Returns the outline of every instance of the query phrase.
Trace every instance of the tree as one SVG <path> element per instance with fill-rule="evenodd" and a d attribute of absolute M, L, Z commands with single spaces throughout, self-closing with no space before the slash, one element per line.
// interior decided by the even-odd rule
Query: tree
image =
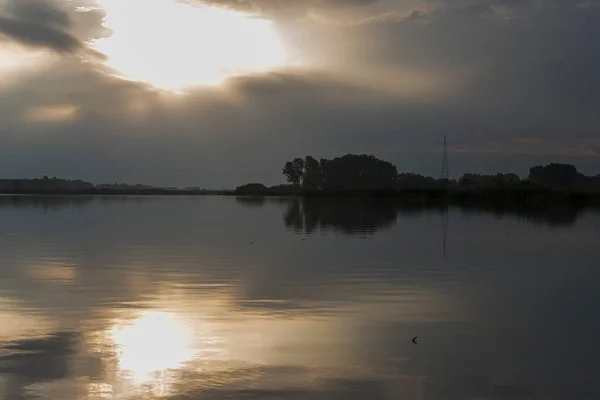
<path fill-rule="evenodd" d="M 513 183 L 519 183 L 521 180 L 518 175 L 517 175 L 513 173 L 506 173 L 508 174 L 504 174 L 504 179 L 506 182 Z"/>
<path fill-rule="evenodd" d="M 562 189 L 571 188 L 579 182 L 583 180 L 584 176 L 578 172 L 575 166 L 568 164 L 552 163 L 545 166 L 535 166 L 530 169 L 529 174 L 529 179 L 532 183 L 543 186 L 553 188 L 558 188 Z"/>
<path fill-rule="evenodd" d="M 289 161 L 285 163 L 283 170 L 283 174 L 286 176 L 286 180 L 295 186 L 299 186 L 302 182 L 304 174 L 304 160 L 300 158 L 296 158 L 292 161 Z"/>
<path fill-rule="evenodd" d="M 331 160 L 321 159 L 321 165 L 323 176 L 323 189 L 335 190 L 338 189 L 390 189 L 394 188 L 397 180 L 397 168 L 390 163 L 365 154 L 357 155 L 350 154 Z"/>
<path fill-rule="evenodd" d="M 397 179 L 397 187 L 403 189 L 418 189 L 431 188 L 435 186 L 435 180 L 431 177 L 427 177 L 414 173 L 399 173 Z"/>
<path fill-rule="evenodd" d="M 236 194 L 261 194 L 267 191 L 267 187 L 265 185 L 258 183 L 250 183 L 237 187 L 235 191 Z"/>
<path fill-rule="evenodd" d="M 318 190 L 322 188 L 323 180 L 323 171 L 319 161 L 310 156 L 306 156 L 304 162 L 304 167 L 303 182 L 302 184 L 303 188 L 313 190 Z"/>

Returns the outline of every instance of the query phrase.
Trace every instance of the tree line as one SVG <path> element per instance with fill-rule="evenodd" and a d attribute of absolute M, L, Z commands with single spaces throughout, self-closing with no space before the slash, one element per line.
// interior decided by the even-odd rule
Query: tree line
<path fill-rule="evenodd" d="M 263 192 L 271 194 L 322 193 L 351 190 L 361 192 L 374 191 L 431 190 L 445 190 L 458 189 L 462 191 L 538 189 L 544 190 L 600 193 L 600 174 L 595 176 L 586 176 L 579 172 L 574 165 L 559 163 L 551 163 L 547 165 L 537 165 L 530 168 L 528 176 L 524 179 L 513 173 L 500 173 L 491 175 L 467 173 L 457 179 L 448 180 L 438 179 L 414 173 L 401 172 L 391 163 L 366 154 L 348 154 L 331 160 L 323 158 L 318 160 L 311 156 L 295 159 L 285 162 L 282 173 L 289 184 L 276 186 L 269 188 L 259 183 L 244 185 L 237 188 L 237 194 L 249 194 Z"/>
<path fill-rule="evenodd" d="M 43 178 L 25 179 L 0 179 L 0 194 L 205 194 L 209 191 L 196 187 L 189 187 L 182 190 L 175 188 L 159 188 L 151 186 L 138 184 L 112 183 L 107 183 L 95 185 L 89 182 L 78 180 L 70 180 L 53 177 L 44 176 Z"/>

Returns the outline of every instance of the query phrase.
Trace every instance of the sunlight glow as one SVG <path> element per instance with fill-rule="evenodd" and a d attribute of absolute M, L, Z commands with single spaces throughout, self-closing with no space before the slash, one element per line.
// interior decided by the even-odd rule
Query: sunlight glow
<path fill-rule="evenodd" d="M 12 340 L 21 340 L 38 338 L 47 335 L 52 332 L 55 327 L 50 320 L 43 317 L 29 314 L 22 311 L 26 308 L 12 299 L 4 297 L 0 297 L 0 343 Z M 6 351 L 4 348 L 2 351 Z"/>
<path fill-rule="evenodd" d="M 0 72 L 4 72 L 9 70 L 13 70 L 17 68 L 21 68 L 33 65 L 35 65 L 37 56 L 33 55 L 24 51 L 20 51 L 12 49 L 0 47 Z"/>
<path fill-rule="evenodd" d="M 22 75 L 41 66 L 46 64 L 46 62 L 56 59 L 42 51 L 34 51 L 2 42 L 0 46 L 0 88 L 3 86 L 13 84 L 17 81 L 16 76 Z"/>
<path fill-rule="evenodd" d="M 108 57 L 108 65 L 123 74 L 125 78 L 147 82 L 160 88 L 175 89 L 196 85 L 217 85 L 228 77 L 246 73 L 260 72 L 285 65 L 286 57 L 282 44 L 270 21 L 253 17 L 236 12 L 207 6 L 193 6 L 177 0 L 100 0 L 106 12 L 105 26 L 114 32 L 110 37 L 96 41 L 93 46 Z"/>
<path fill-rule="evenodd" d="M 77 273 L 75 267 L 58 264 L 47 264 L 45 265 L 34 265 L 27 269 L 26 272 L 29 277 L 37 281 L 60 284 L 66 284 L 71 283 L 75 280 Z"/>
<path fill-rule="evenodd" d="M 160 372 L 178 367 L 193 357 L 191 332 L 181 319 L 175 315 L 168 312 L 146 311 L 131 323 L 117 323 L 110 332 L 112 340 L 118 349 L 118 357 L 119 369 L 129 375 L 137 383 L 153 382 L 152 373 Z"/>
<path fill-rule="evenodd" d="M 57 105 L 53 106 L 34 107 L 28 110 L 25 116 L 28 121 L 33 122 L 58 122 L 67 121 L 75 118 L 78 108 L 71 105 Z"/>

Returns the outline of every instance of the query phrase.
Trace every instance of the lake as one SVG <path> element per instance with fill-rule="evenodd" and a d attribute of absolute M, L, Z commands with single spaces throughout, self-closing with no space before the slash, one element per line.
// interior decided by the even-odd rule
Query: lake
<path fill-rule="evenodd" d="M 599 399 L 600 393 L 600 214 L 592 211 L 511 212 L 408 207 L 380 201 L 264 199 L 225 197 L 0 197 L 0 399 L 218 399 L 419 400 L 482 399 Z"/>

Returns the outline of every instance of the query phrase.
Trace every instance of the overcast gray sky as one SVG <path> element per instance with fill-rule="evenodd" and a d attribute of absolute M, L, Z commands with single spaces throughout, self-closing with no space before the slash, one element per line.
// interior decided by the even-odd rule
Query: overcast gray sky
<path fill-rule="evenodd" d="M 394 163 L 401 170 L 439 176 L 443 135 L 448 134 L 451 177 L 467 173 L 515 172 L 525 177 L 529 166 L 553 161 L 574 163 L 586 175 L 600 172 L 600 0 L 245 0 L 0 0 L 0 177 L 10 178 L 49 175 L 100 182 L 115 181 L 177 186 L 230 187 L 251 181 L 272 184 L 282 182 L 281 168 L 286 160 L 299 156 L 332 157 L 349 153 L 370 153 Z"/>

